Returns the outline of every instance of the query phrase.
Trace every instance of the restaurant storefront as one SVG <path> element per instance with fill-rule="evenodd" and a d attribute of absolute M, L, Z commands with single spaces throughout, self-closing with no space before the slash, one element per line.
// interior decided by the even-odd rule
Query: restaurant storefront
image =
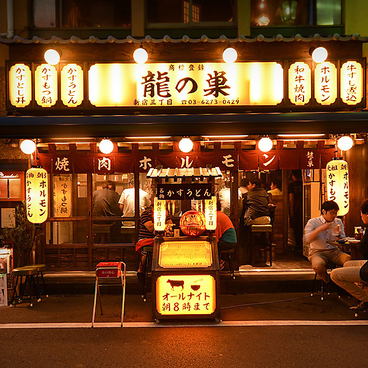
<path fill-rule="evenodd" d="M 185 168 L 190 170 L 208 167 L 220 167 L 224 177 L 216 180 L 216 192 L 229 187 L 230 199 L 229 215 L 237 228 L 239 216 L 238 188 L 242 177 L 258 174 L 269 186 L 271 179 L 281 179 L 284 194 L 278 204 L 279 225 L 274 230 L 277 254 L 284 254 L 288 248 L 288 204 L 287 187 L 290 170 L 302 170 L 304 186 L 304 221 L 318 213 L 319 205 L 327 196 L 325 166 L 334 157 L 343 156 L 349 164 L 350 190 L 348 197 L 351 209 L 344 220 L 349 234 L 359 219 L 359 202 L 367 196 L 367 113 L 363 111 L 366 106 L 366 64 L 362 54 L 362 39 L 355 37 L 312 38 L 274 39 L 240 37 L 234 40 L 222 38 L 213 41 L 204 36 L 199 41 L 183 37 L 178 42 L 168 37 L 158 40 L 147 37 L 141 41 L 131 38 L 98 40 L 92 37 L 87 41 L 76 38 L 27 41 L 19 38 L 9 41 L 9 59 L 6 67 L 7 117 L 0 117 L 1 136 L 7 138 L 2 143 L 2 161 L 8 175 L 12 175 L 11 163 L 17 162 L 6 157 L 6 146 L 23 139 L 33 139 L 38 149 L 31 155 L 18 157 L 25 167 L 18 174 L 24 179 L 26 169 L 31 166 L 41 166 L 47 171 L 49 179 L 49 216 L 42 226 L 42 239 L 36 251 L 36 258 L 50 269 L 92 270 L 99 261 L 125 259 L 130 270 L 136 270 L 137 258 L 134 250 L 139 220 L 139 211 L 122 221 L 120 216 L 106 218 L 93 215 L 93 193 L 106 181 L 112 181 L 119 196 L 132 182 L 136 192 L 140 189 L 152 196 L 152 183 L 147 175 L 150 168 Z M 312 61 L 309 50 L 322 44 L 328 51 L 328 59 L 320 64 Z M 337 138 L 346 134 L 352 136 L 356 145 L 349 151 L 343 152 L 336 147 Z M 52 47 L 59 51 L 62 60 L 54 66 L 43 61 L 43 52 Z M 146 64 L 135 64 L 131 55 L 141 44 L 150 56 Z M 238 53 L 237 62 L 230 64 L 223 62 L 222 52 L 230 44 Z M 176 219 L 187 208 L 174 199 L 167 208 Z M 265 152 L 259 149 L 258 142 L 264 135 L 272 139 L 272 150 Z M 182 152 L 178 144 L 183 137 L 190 137 L 194 144 L 189 152 Z M 100 142 L 105 137 L 113 142 L 112 153 L 101 153 Z M 14 206 L 19 197 L 9 202 L 10 197 L 2 208 Z M 137 196 L 134 205 L 137 210 L 140 205 Z"/>

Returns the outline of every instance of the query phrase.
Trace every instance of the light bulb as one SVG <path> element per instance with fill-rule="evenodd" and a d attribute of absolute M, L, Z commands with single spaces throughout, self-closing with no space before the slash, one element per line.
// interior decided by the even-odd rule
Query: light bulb
<path fill-rule="evenodd" d="M 102 153 L 106 154 L 110 154 L 113 150 L 114 146 L 112 142 L 111 141 L 107 139 L 103 139 L 100 143 L 99 145 L 99 149 Z"/>
<path fill-rule="evenodd" d="M 44 57 L 46 62 L 51 65 L 57 65 L 60 61 L 60 57 L 59 53 L 55 50 L 54 49 L 50 49 L 45 52 Z"/>
<path fill-rule="evenodd" d="M 230 47 L 229 47 L 225 49 L 223 53 L 223 60 L 227 63 L 234 63 L 237 59 L 237 52 L 234 48 Z"/>
<path fill-rule="evenodd" d="M 351 149 L 353 145 L 353 141 L 351 137 L 349 136 L 344 136 L 340 138 L 337 143 L 339 149 L 343 151 L 347 151 Z"/>
<path fill-rule="evenodd" d="M 267 137 L 264 137 L 260 139 L 258 143 L 258 148 L 263 152 L 267 152 L 271 150 L 273 146 L 273 143 L 271 139 Z"/>
<path fill-rule="evenodd" d="M 148 59 L 148 54 L 146 50 L 142 47 L 140 47 L 134 51 L 133 56 L 134 59 L 136 63 L 140 64 L 144 64 Z"/>
<path fill-rule="evenodd" d="M 180 142 L 179 143 L 179 148 L 183 153 L 187 153 L 191 151 L 193 148 L 193 143 L 191 139 L 189 138 L 182 138 Z"/>
<path fill-rule="evenodd" d="M 327 50 L 323 47 L 318 47 L 314 49 L 312 53 L 312 57 L 313 61 L 317 63 L 321 63 L 325 61 L 327 59 L 328 55 L 328 54 Z"/>
<path fill-rule="evenodd" d="M 27 139 L 22 141 L 20 147 L 23 153 L 28 154 L 32 154 L 34 153 L 36 149 L 36 145 L 34 141 Z"/>

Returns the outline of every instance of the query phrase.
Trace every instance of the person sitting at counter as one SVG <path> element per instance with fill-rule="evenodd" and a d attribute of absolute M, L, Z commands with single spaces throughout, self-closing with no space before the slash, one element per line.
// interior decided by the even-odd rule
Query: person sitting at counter
<path fill-rule="evenodd" d="M 142 252 L 142 248 L 147 247 L 153 247 L 154 239 L 156 235 L 156 231 L 154 229 L 154 212 L 153 205 L 152 205 L 142 213 L 140 219 L 140 225 L 138 237 L 138 240 L 136 244 L 135 249 L 141 256 L 139 264 L 137 275 L 140 280 L 142 274 L 145 270 L 145 267 L 147 256 L 148 255 Z M 165 223 L 168 225 L 164 232 L 168 235 L 172 235 L 171 232 L 172 232 L 171 228 L 173 224 L 171 217 L 167 214 Z"/>
<path fill-rule="evenodd" d="M 345 290 L 359 301 L 359 304 L 351 307 L 350 309 L 357 311 L 368 310 L 368 291 L 358 286 L 356 283 L 368 282 L 368 231 L 365 231 L 363 238 L 357 246 L 359 251 L 363 254 L 364 260 L 354 260 L 345 262 L 343 267 L 335 269 L 331 272 L 331 277 L 332 281 Z M 366 199 L 361 203 L 360 210 L 361 218 L 364 224 L 368 226 L 368 199 Z"/>
<path fill-rule="evenodd" d="M 236 232 L 232 222 L 228 216 L 221 211 L 219 209 L 217 212 L 217 224 L 215 232 L 215 237 L 216 235 L 219 257 L 222 251 L 227 250 L 235 248 L 237 241 Z M 220 258 L 220 271 L 224 268 L 225 261 Z"/>
<path fill-rule="evenodd" d="M 326 284 L 331 292 L 334 287 L 334 285 L 329 276 L 326 269 L 326 264 L 331 263 L 342 266 L 351 259 L 350 255 L 343 252 L 334 243 L 339 240 L 343 240 L 346 238 L 342 221 L 337 216 L 339 208 L 338 204 L 332 200 L 323 202 L 321 208 L 321 216 L 309 220 L 305 226 L 304 235 L 305 242 L 310 244 L 308 260 L 312 263 L 312 267 L 317 274 Z"/>

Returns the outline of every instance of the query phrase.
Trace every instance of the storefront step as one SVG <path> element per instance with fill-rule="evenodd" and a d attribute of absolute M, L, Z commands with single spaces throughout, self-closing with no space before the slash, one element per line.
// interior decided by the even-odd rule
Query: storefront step
<path fill-rule="evenodd" d="M 228 272 L 220 272 L 220 294 L 227 294 L 259 293 L 290 292 L 310 292 L 313 284 L 314 272 L 311 270 L 268 270 L 252 269 L 254 270 L 240 271 L 235 273 L 236 277 L 234 281 Z M 45 274 L 45 281 L 47 285 L 49 294 L 94 294 L 95 273 L 91 271 L 84 272 L 80 271 L 70 271 L 68 272 L 50 272 Z M 128 294 L 141 294 L 143 285 L 139 282 L 135 272 L 132 271 L 127 273 L 127 288 L 126 290 Z M 109 293 L 116 293 L 121 292 L 116 287 L 106 287 L 102 292 Z"/>

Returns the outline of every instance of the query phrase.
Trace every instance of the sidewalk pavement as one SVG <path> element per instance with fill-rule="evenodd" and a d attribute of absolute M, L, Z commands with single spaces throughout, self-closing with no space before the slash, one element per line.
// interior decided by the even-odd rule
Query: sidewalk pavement
<path fill-rule="evenodd" d="M 222 321 L 248 321 L 293 320 L 328 321 L 355 320 L 354 313 L 347 307 L 358 303 L 353 299 L 344 294 L 343 298 L 338 298 L 337 294 L 325 295 L 323 302 L 318 291 L 311 297 L 314 274 L 313 270 L 282 270 L 249 269 L 236 272 L 236 280 L 231 279 L 229 272 L 220 272 L 220 291 L 219 304 Z M 70 272 L 46 272 L 45 277 L 49 298 L 42 297 L 42 301 L 30 307 L 26 299 L 15 306 L 0 307 L 0 328 L 6 324 L 43 323 L 55 324 L 60 323 L 91 323 L 94 291 L 95 273 L 91 272 L 72 271 Z M 144 303 L 141 296 L 142 285 L 138 280 L 135 272 L 127 272 L 127 290 L 124 321 L 140 323 L 153 322 L 152 294 L 148 293 L 148 301 Z M 121 288 L 102 289 L 103 316 L 98 305 L 96 316 L 96 323 L 102 322 L 106 323 L 119 322 L 121 307 Z M 359 319 L 368 319 L 364 313 Z M 321 286 L 318 280 L 316 290 Z"/>
<path fill-rule="evenodd" d="M 273 325 L 283 321 L 289 321 L 304 324 L 316 322 L 331 321 L 343 322 L 348 320 L 352 323 L 362 321 L 368 323 L 368 316 L 364 315 L 355 318 L 353 312 L 348 309 L 347 305 L 352 305 L 354 301 L 347 299 L 338 299 L 337 294 L 330 294 L 322 302 L 318 294 L 311 297 L 309 293 L 264 293 L 231 295 L 227 294 L 221 294 L 219 299 L 221 318 L 222 322 L 254 322 Z M 15 325 L 21 328 L 26 325 L 32 325 L 23 328 L 38 328 L 47 327 L 62 328 L 65 323 L 67 328 L 72 324 L 84 324 L 84 327 L 90 327 L 92 317 L 93 295 L 87 294 L 71 294 L 67 295 L 51 295 L 30 307 L 26 299 L 15 307 L 9 306 L 0 308 L 0 328 L 10 328 Z M 154 319 L 152 311 L 152 297 L 149 293 L 147 302 L 143 302 L 141 295 L 129 294 L 126 298 L 124 323 L 133 327 L 144 327 L 146 323 L 153 323 Z M 119 325 L 121 308 L 121 296 L 117 294 L 102 294 L 103 315 L 100 314 L 99 304 L 97 310 L 95 324 L 113 324 Z M 182 321 L 163 321 L 161 325 L 176 323 L 189 324 L 194 323 L 183 319 Z M 215 324 L 214 320 L 203 319 L 194 322 L 197 324 Z"/>

